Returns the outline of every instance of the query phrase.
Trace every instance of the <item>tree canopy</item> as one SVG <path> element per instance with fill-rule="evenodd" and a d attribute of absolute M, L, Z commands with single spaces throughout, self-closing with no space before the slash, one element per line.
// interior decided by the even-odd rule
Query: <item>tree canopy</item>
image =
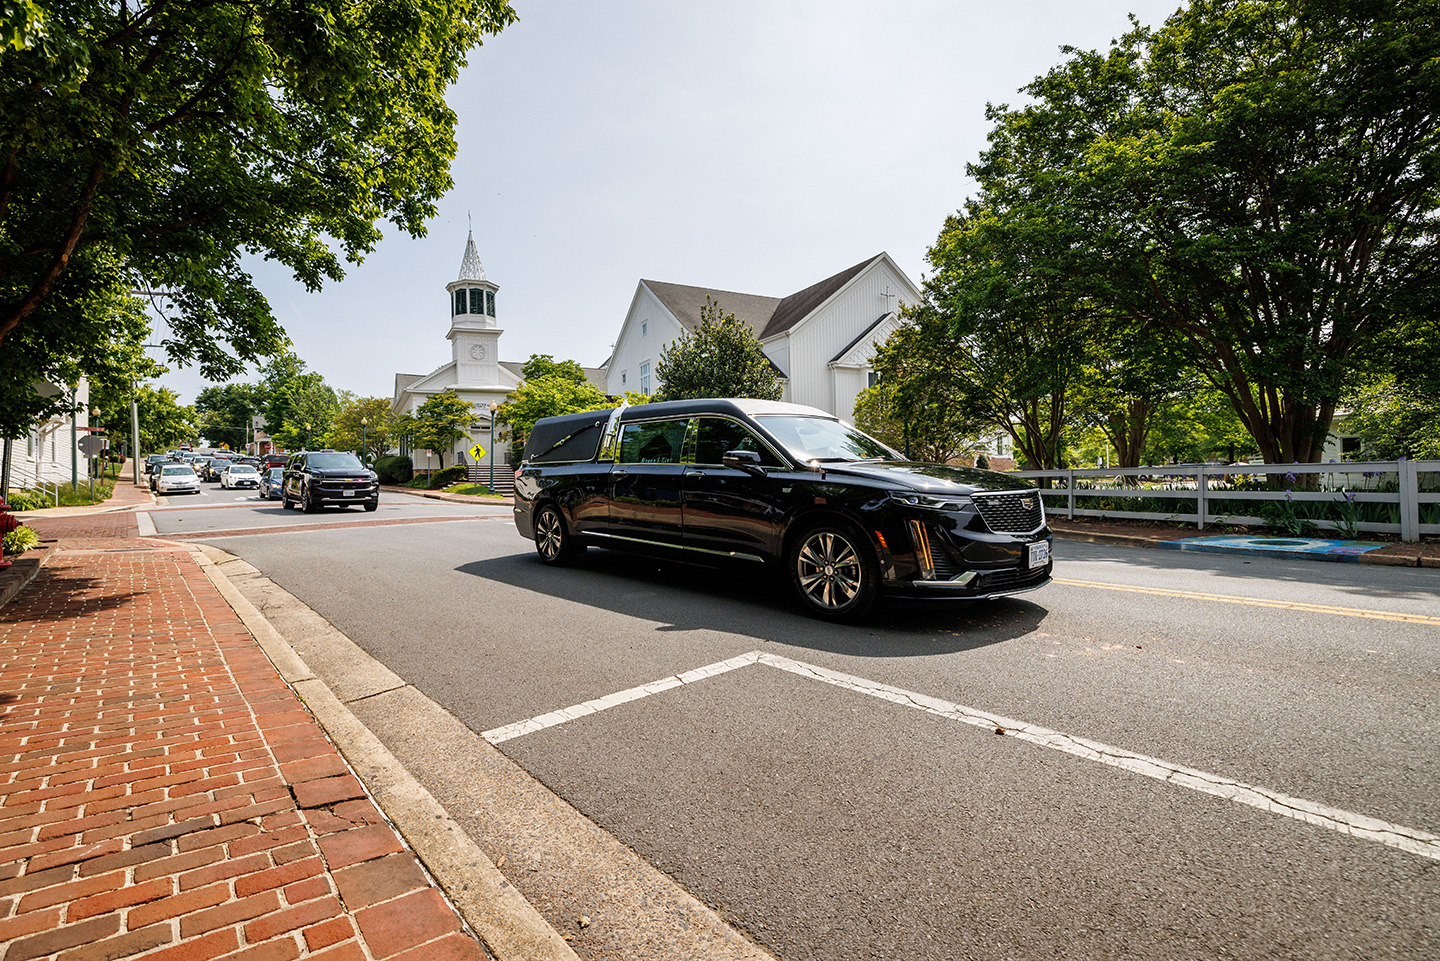
<path fill-rule="evenodd" d="M 109 268 L 120 285 L 165 291 L 174 308 L 165 345 L 173 362 L 196 365 L 210 380 L 226 380 L 285 344 L 285 336 L 241 262 L 246 254 L 276 259 L 312 290 L 343 275 L 342 260 L 358 262 L 378 244 L 382 219 L 417 237 L 452 182 L 448 167 L 455 151 L 455 117 L 443 99 L 471 48 L 515 20 L 506 0 L 336 0 L 322 3 L 184 2 L 162 0 L 101 4 L 80 0 L 26 0 L 5 4 L 0 36 L 0 343 L 8 356 L 19 340 L 38 351 L 55 316 L 72 317 L 58 301 L 78 302 L 92 290 L 78 275 Z M 52 354 L 74 359 L 98 339 L 92 326 L 76 326 L 72 343 L 52 343 Z"/>
<path fill-rule="evenodd" d="M 683 333 L 679 339 L 661 351 L 654 372 L 661 385 L 655 400 L 672 400 L 713 397 L 779 400 L 782 395 L 782 384 L 774 366 L 764 354 L 751 328 L 732 313 L 723 313 L 720 305 L 707 296 L 707 302 L 701 309 L 701 321 L 694 331 Z"/>
<path fill-rule="evenodd" d="M 1048 466 L 1074 378 L 1110 388 L 1106 417 L 1145 415 L 1115 404 L 1126 380 L 1095 362 L 1117 345 L 1159 345 L 1163 362 L 1224 395 L 1268 462 L 1318 461 L 1345 387 L 1409 348 L 1415 370 L 1440 368 L 1440 343 L 1432 336 L 1440 291 L 1440 150 L 1440 3 L 1435 0 L 1194 0 L 1157 29 L 1137 26 L 1104 54 L 1067 50 L 1067 61 L 1026 87 L 1027 106 L 991 108 L 990 146 L 970 169 L 980 193 L 949 221 L 928 258 L 935 271 L 919 314 L 947 327 L 955 351 L 971 349 L 976 361 L 936 355 L 936 364 L 975 367 L 961 382 L 984 388 L 1002 381 L 1012 397 L 991 408 L 1023 423 L 1030 413 L 1039 446 L 1016 440 L 1030 462 Z M 1107 427 L 1121 447 L 1140 448 L 1144 424 L 1115 421 Z M 971 390 L 958 399 L 979 412 L 988 392 Z"/>
<path fill-rule="evenodd" d="M 533 355 L 521 369 L 526 379 L 496 411 L 495 418 L 509 426 L 504 435 L 510 439 L 513 448 L 523 448 L 523 443 L 537 420 L 546 417 L 602 409 L 613 406 L 608 398 L 589 382 L 581 365 L 573 359 L 557 362 L 549 355 Z"/>
<path fill-rule="evenodd" d="M 445 455 L 451 450 L 455 441 L 465 436 L 476 416 L 473 405 L 459 397 L 453 390 L 447 390 L 429 398 L 417 408 L 414 416 L 413 435 L 416 443 L 435 452 L 443 469 Z"/>

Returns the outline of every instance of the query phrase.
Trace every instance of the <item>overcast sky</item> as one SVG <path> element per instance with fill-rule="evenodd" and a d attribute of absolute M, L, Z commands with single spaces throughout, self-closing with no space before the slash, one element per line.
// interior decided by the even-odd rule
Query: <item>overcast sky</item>
<path fill-rule="evenodd" d="M 502 360 L 524 360 L 536 352 L 598 366 L 607 356 L 641 277 L 781 297 L 884 250 L 918 283 L 943 220 L 974 190 L 964 171 L 986 144 L 985 103 L 1020 103 L 1018 88 L 1061 61 L 1060 46 L 1101 49 L 1128 28 L 1127 14 L 1155 26 L 1178 7 L 1177 0 L 692 0 L 513 0 L 519 21 L 476 50 L 448 100 L 459 118 L 454 184 L 421 240 L 388 230 L 376 253 L 315 295 L 267 262 L 254 262 L 255 279 L 304 360 L 334 386 L 367 396 L 392 396 L 395 372 L 424 374 L 449 361 L 447 283 L 458 276 L 470 214 L 484 271 L 496 284 Z M 190 402 L 206 382 L 192 370 L 174 370 L 160 380 Z"/>

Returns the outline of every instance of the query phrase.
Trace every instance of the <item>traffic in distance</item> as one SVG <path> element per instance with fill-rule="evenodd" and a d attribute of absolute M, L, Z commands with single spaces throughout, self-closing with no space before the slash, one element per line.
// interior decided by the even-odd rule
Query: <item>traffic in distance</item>
<path fill-rule="evenodd" d="M 201 454 L 185 449 L 150 455 L 144 465 L 151 489 L 157 493 L 200 492 L 200 480 L 217 481 L 223 489 L 251 488 L 257 490 L 262 499 L 280 499 L 284 508 L 301 507 L 307 514 L 328 506 L 361 506 L 371 513 L 378 508 L 379 483 L 375 472 L 364 466 L 355 454 L 327 449 L 257 457 L 228 451 Z"/>
<path fill-rule="evenodd" d="M 651 403 L 538 420 L 529 435 L 515 481 L 514 520 L 521 535 L 533 539 L 542 562 L 561 565 L 590 545 L 700 562 L 748 562 L 787 580 L 804 607 L 818 618 L 840 621 L 860 620 L 881 597 L 976 600 L 1036 590 L 1050 581 L 1052 539 L 1037 489 L 996 472 L 909 461 L 889 447 L 827 413 L 811 407 L 772 401 L 710 399 Z"/>

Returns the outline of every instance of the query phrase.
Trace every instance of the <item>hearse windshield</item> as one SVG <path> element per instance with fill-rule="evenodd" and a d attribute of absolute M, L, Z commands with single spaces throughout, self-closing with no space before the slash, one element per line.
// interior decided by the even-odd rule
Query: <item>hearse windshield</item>
<path fill-rule="evenodd" d="M 852 461 L 869 459 L 892 460 L 905 460 L 902 456 L 878 441 L 845 424 L 827 418 L 785 415 L 761 415 L 756 418 L 790 453 L 803 462 L 816 461 Z"/>
<path fill-rule="evenodd" d="M 307 459 L 307 467 L 324 470 L 330 469 L 359 471 L 364 469 L 356 455 L 349 453 L 335 452 L 331 453 L 318 453 L 310 454 Z"/>

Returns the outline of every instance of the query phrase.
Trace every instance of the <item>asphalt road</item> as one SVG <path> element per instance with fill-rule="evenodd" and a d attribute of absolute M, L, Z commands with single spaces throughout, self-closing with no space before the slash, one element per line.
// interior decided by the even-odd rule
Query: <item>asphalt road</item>
<path fill-rule="evenodd" d="M 861 627 L 832 627 L 802 616 L 785 594 L 748 575 L 663 564 L 592 550 L 566 571 L 542 567 L 501 506 L 476 508 L 386 496 L 379 512 L 288 513 L 225 496 L 151 514 L 161 535 L 257 530 L 212 541 L 256 566 L 553 790 L 781 959 L 939 958 L 1432 958 L 1440 954 L 1440 844 L 1418 854 L 1365 836 L 1377 818 L 1402 835 L 1440 834 L 1440 572 L 1057 543 L 1056 583 L 1037 593 L 963 608 L 902 606 Z M 510 725 L 738 657 L 741 666 L 506 740 Z M 1230 781 L 1283 796 L 1269 810 L 1224 799 Z M 1163 781 L 1154 764 L 1195 769 Z M 1291 817 L 1297 805 L 1331 828 Z"/>

